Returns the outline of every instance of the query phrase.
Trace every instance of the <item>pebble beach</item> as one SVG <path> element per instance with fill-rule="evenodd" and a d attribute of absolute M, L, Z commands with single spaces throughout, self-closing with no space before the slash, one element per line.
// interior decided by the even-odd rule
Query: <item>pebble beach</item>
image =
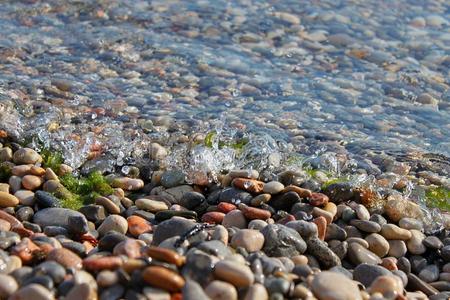
<path fill-rule="evenodd" d="M 450 299 L 450 59 L 450 5 L 444 1 L 199 1 L 48 1 L 3 1 L 0 7 L 0 231 L 0 299 L 22 300 L 83 299 L 202 300 L 215 299 L 276 300 L 280 299 L 357 300 Z"/>

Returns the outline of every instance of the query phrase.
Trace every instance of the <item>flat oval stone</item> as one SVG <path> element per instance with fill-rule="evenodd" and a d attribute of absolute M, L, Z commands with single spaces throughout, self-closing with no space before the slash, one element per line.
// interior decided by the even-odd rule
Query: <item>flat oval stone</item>
<path fill-rule="evenodd" d="M 84 215 L 79 212 L 70 209 L 60 208 L 47 208 L 45 209 L 39 210 L 34 214 L 33 218 L 33 222 L 37 224 L 42 227 L 51 226 L 59 226 L 63 227 L 67 229 L 69 228 L 69 216 L 79 216 L 85 219 L 87 227 L 87 221 L 84 216 Z"/>
<path fill-rule="evenodd" d="M 369 264 L 364 263 L 357 266 L 356 267 L 353 272 L 353 279 L 362 283 L 365 287 L 369 287 L 372 283 L 377 277 L 387 275 L 391 275 L 391 272 L 385 268 L 381 266 L 370 264 Z"/>
<path fill-rule="evenodd" d="M 386 275 L 380 276 L 375 279 L 372 283 L 369 289 L 370 293 L 379 293 L 387 297 L 394 295 L 394 296 L 403 294 L 403 285 L 400 278 L 388 274 Z"/>
<path fill-rule="evenodd" d="M 348 249 L 348 256 L 351 262 L 356 265 L 363 263 L 373 264 L 376 265 L 381 263 L 381 259 L 374 253 L 357 243 L 350 243 Z"/>
<path fill-rule="evenodd" d="M 28 206 L 33 206 L 35 202 L 35 197 L 34 199 L 35 194 L 34 192 L 27 190 L 19 190 L 13 195 L 19 199 L 20 204 Z"/>
<path fill-rule="evenodd" d="M 122 178 L 117 178 L 112 181 L 111 185 L 115 188 L 121 188 L 124 190 L 131 191 L 135 191 L 140 189 L 144 187 L 144 182 L 140 179 L 131 178 L 127 177 L 120 177 Z"/>
<path fill-rule="evenodd" d="M 100 205 L 104 207 L 108 213 L 113 214 L 118 214 L 120 213 L 120 209 L 118 205 L 117 205 L 111 200 L 106 197 L 100 196 L 95 199 L 95 203 L 96 205 Z"/>
<path fill-rule="evenodd" d="M 388 242 L 384 237 L 379 234 L 375 233 L 373 233 L 365 237 L 365 239 L 369 245 L 368 249 L 374 253 L 381 258 L 387 255 L 390 247 Z"/>
<path fill-rule="evenodd" d="M 19 199 L 13 195 L 10 194 L 6 192 L 0 191 L 0 207 L 13 207 L 19 204 Z"/>
<path fill-rule="evenodd" d="M 214 268 L 214 275 L 218 278 L 230 283 L 237 287 L 247 287 L 251 285 L 254 281 L 254 277 L 253 273 L 250 268 L 245 265 L 232 261 L 226 260 L 222 260 L 217 263 Z"/>
<path fill-rule="evenodd" d="M 303 220 L 296 220 L 298 221 L 293 221 L 286 223 L 286 226 L 295 230 L 300 234 L 302 238 L 306 240 L 312 237 L 318 237 L 318 229 L 316 224 L 312 222 L 308 222 Z"/>
<path fill-rule="evenodd" d="M 419 272 L 418 277 L 423 280 L 423 281 L 428 283 L 436 281 L 439 279 L 439 269 L 437 265 L 431 264 L 432 265 L 428 265 L 423 269 Z"/>
<path fill-rule="evenodd" d="M 266 193 L 271 194 L 271 195 L 280 193 L 284 188 L 284 185 L 281 183 L 277 181 L 273 181 L 266 183 L 263 187 L 263 192 Z"/>
<path fill-rule="evenodd" d="M 44 181 L 41 177 L 33 175 L 27 175 L 22 178 L 22 185 L 25 189 L 30 190 L 34 190 L 41 186 Z"/>
<path fill-rule="evenodd" d="M 264 184 L 265 186 L 264 182 L 253 179 L 241 178 L 236 178 L 232 180 L 232 185 L 237 188 L 243 190 L 247 191 L 251 193 L 259 193 L 263 192 Z"/>
<path fill-rule="evenodd" d="M 185 258 L 176 252 L 172 250 L 159 247 L 147 247 L 145 251 L 147 255 L 155 259 L 173 264 L 177 266 L 177 267 L 181 267 L 184 263 L 185 262 Z"/>
<path fill-rule="evenodd" d="M 13 160 L 15 164 L 34 164 L 38 162 L 42 161 L 42 157 L 34 150 L 29 148 L 21 148 L 15 152 L 13 156 Z"/>
<path fill-rule="evenodd" d="M 195 226 L 195 222 L 191 220 L 180 217 L 174 217 L 164 221 L 157 225 L 154 231 L 153 240 L 153 245 L 158 245 L 164 240 L 176 236 L 181 236 L 187 232 Z"/>
<path fill-rule="evenodd" d="M 3 299 L 8 299 L 8 297 L 14 293 L 18 288 L 18 284 L 15 279 L 11 276 L 4 274 L 0 274 L 0 298 Z"/>
<path fill-rule="evenodd" d="M 35 192 L 35 195 L 36 201 L 40 208 L 61 207 L 60 200 L 51 194 L 47 192 L 39 190 Z"/>
<path fill-rule="evenodd" d="M 242 211 L 237 209 L 232 211 L 231 211 L 225 215 L 222 221 L 222 225 L 227 228 L 232 227 L 243 229 L 247 227 L 247 221 Z"/>
<path fill-rule="evenodd" d="M 55 299 L 50 291 L 48 290 L 43 286 L 39 284 L 34 283 L 21 288 L 11 295 L 12 296 L 8 299 L 15 300 L 26 300 L 30 299 L 37 300 L 53 300 Z"/>
<path fill-rule="evenodd" d="M 60 249 L 54 249 L 48 254 L 47 259 L 47 260 L 51 261 L 55 261 L 63 266 L 67 268 L 73 268 L 80 269 L 82 265 L 82 261 L 80 257 L 71 251 L 67 249 L 63 248 L 58 248 Z"/>
<path fill-rule="evenodd" d="M 231 284 L 230 283 L 218 280 L 214 280 L 206 286 L 205 291 L 205 292 L 210 299 L 227 300 L 237 300 L 238 298 L 238 294 L 235 287 Z"/>
<path fill-rule="evenodd" d="M 360 230 L 369 233 L 376 233 L 380 232 L 381 228 L 381 226 L 377 223 L 372 221 L 366 220 L 361 220 L 353 219 L 355 220 L 351 220 L 350 224 L 354 226 Z"/>
<path fill-rule="evenodd" d="M 248 289 L 246 294 L 244 300 L 267 300 L 269 299 L 269 295 L 266 289 L 262 284 L 256 283 L 255 283 Z"/>
<path fill-rule="evenodd" d="M 356 282 L 352 281 L 342 274 L 329 271 L 323 271 L 316 275 L 313 280 L 311 284 L 311 289 L 315 296 L 320 300 L 362 300 L 360 292 Z"/>
<path fill-rule="evenodd" d="M 135 201 L 135 205 L 140 209 L 141 209 L 155 213 L 161 211 L 169 210 L 167 204 L 161 201 L 152 200 L 150 199 L 140 198 Z"/>
<path fill-rule="evenodd" d="M 388 255 L 394 257 L 399 258 L 405 256 L 405 255 L 407 251 L 406 243 L 404 241 L 400 240 L 388 240 L 389 246 L 389 250 Z"/>
<path fill-rule="evenodd" d="M 261 250 L 263 246 L 264 242 L 264 236 L 260 232 L 256 230 L 246 229 L 242 229 L 233 235 L 231 242 L 231 246 L 235 248 L 239 247 L 243 247 L 245 249 L 249 252 L 253 252 Z"/>
<path fill-rule="evenodd" d="M 124 234 L 126 234 L 126 233 L 128 229 L 128 223 L 126 219 L 119 215 L 110 215 L 104 220 L 97 230 L 100 235 L 102 236 L 106 234 L 107 232 L 114 231 Z"/>
<path fill-rule="evenodd" d="M 163 267 L 155 266 L 150 266 L 145 269 L 142 274 L 142 277 L 144 281 L 153 286 L 166 290 L 170 292 L 177 292 L 181 290 L 185 283 L 185 280 L 181 276 L 174 272 Z"/>
<path fill-rule="evenodd" d="M 426 236 L 420 231 L 415 229 L 411 229 L 410 231 L 412 235 L 410 239 L 406 242 L 407 248 L 410 253 L 416 255 L 420 255 L 426 252 L 426 247 L 423 243 L 424 240 Z"/>
<path fill-rule="evenodd" d="M 422 221 L 411 218 L 401 218 L 399 222 L 399 227 L 403 228 L 408 230 L 413 229 L 421 231 L 423 230 L 423 223 Z"/>
<path fill-rule="evenodd" d="M 399 227 L 393 224 L 386 224 L 381 227 L 381 231 L 380 234 L 389 240 L 408 240 L 410 239 L 412 235 L 410 231 Z"/>
<path fill-rule="evenodd" d="M 339 257 L 328 247 L 326 243 L 317 238 L 312 238 L 307 241 L 307 252 L 317 259 L 323 267 L 323 268 L 328 269 L 337 266 L 341 266 L 341 261 Z"/>
<path fill-rule="evenodd" d="M 427 247 L 431 249 L 441 249 L 444 245 L 440 239 L 434 236 L 428 236 L 423 240 L 423 244 Z"/>
<path fill-rule="evenodd" d="M 307 247 L 306 244 L 298 232 L 290 228 L 283 225 L 277 224 L 271 224 L 264 227 L 261 232 L 264 236 L 265 240 L 263 250 L 267 255 L 272 256 L 285 256 L 289 257 L 300 254 L 304 253 Z"/>
<path fill-rule="evenodd" d="M 186 280 L 186 283 L 182 289 L 182 294 L 183 300 L 209 300 L 209 298 L 206 293 L 203 289 L 200 284 L 193 280 Z"/>

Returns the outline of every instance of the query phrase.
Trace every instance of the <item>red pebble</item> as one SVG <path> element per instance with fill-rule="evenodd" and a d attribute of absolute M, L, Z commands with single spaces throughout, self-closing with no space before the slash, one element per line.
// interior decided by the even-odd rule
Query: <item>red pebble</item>
<path fill-rule="evenodd" d="M 217 207 L 217 209 L 221 212 L 225 213 L 226 214 L 231 211 L 236 209 L 236 205 L 235 205 L 231 203 L 224 202 L 220 202 Z"/>
<path fill-rule="evenodd" d="M 211 224 L 221 224 L 224 218 L 225 214 L 221 212 L 208 212 L 204 214 L 201 219 L 202 221 L 203 222 Z"/>
<path fill-rule="evenodd" d="M 311 197 L 309 199 L 310 204 L 314 206 L 323 206 L 327 204 L 329 200 L 328 196 L 324 194 L 320 193 L 312 193 Z"/>
<path fill-rule="evenodd" d="M 119 257 L 115 256 L 105 257 L 97 257 L 93 256 L 91 257 L 85 258 L 82 263 L 84 268 L 90 271 L 109 270 L 114 270 L 122 266 L 123 262 L 123 260 Z"/>
<path fill-rule="evenodd" d="M 271 216 L 271 212 L 267 210 L 262 209 L 248 206 L 244 205 L 240 205 L 239 207 L 240 209 L 243 213 L 246 218 L 250 220 L 256 219 L 265 220 L 269 219 Z"/>
<path fill-rule="evenodd" d="M 312 221 L 317 225 L 318 231 L 318 236 L 320 240 L 324 240 L 325 238 L 327 226 L 327 222 L 325 218 L 326 217 L 321 216 L 316 218 Z"/>

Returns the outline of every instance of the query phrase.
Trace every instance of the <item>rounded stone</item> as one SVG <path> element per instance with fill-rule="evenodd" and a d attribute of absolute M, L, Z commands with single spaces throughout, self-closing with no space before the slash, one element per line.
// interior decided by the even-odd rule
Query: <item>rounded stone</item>
<path fill-rule="evenodd" d="M 228 260 L 222 260 L 217 263 L 214 268 L 214 275 L 219 279 L 223 280 L 232 284 L 236 287 L 240 288 L 241 287 L 247 287 L 251 285 L 254 281 L 254 275 L 250 268 L 240 263 L 234 261 Z"/>
<path fill-rule="evenodd" d="M 63 248 L 58 248 L 60 249 L 54 249 L 48 254 L 47 259 L 47 260 L 51 261 L 55 261 L 63 266 L 67 268 L 73 268 L 77 269 L 81 268 L 82 264 L 82 261 L 80 257 L 71 251 L 67 249 Z"/>
<path fill-rule="evenodd" d="M 351 220 L 350 224 L 354 226 L 360 230 L 364 232 L 371 233 L 376 233 L 380 232 L 381 228 L 381 226 L 377 223 L 372 221 L 366 220 L 361 220 L 353 219 L 355 220 Z"/>
<path fill-rule="evenodd" d="M 408 240 L 410 239 L 412 235 L 410 231 L 399 227 L 393 224 L 386 224 L 381 227 L 381 231 L 380 234 L 389 240 Z"/>
<path fill-rule="evenodd" d="M 410 239 L 406 242 L 407 248 L 410 253 L 416 255 L 420 255 L 426 252 L 426 247 L 423 243 L 424 240 L 426 236 L 420 231 L 415 229 L 411 229 L 410 231 L 412 235 Z"/>
<path fill-rule="evenodd" d="M 237 300 L 238 296 L 236 288 L 231 284 L 230 283 L 218 280 L 214 280 L 206 286 L 205 291 L 205 292 L 208 296 L 210 299 L 225 300 Z"/>
<path fill-rule="evenodd" d="M 34 196 L 35 196 L 34 192 L 27 190 L 19 190 L 13 195 L 19 200 L 20 204 L 28 206 L 33 206 L 35 202 Z"/>
<path fill-rule="evenodd" d="M 441 249 L 444 245 L 440 239 L 438 237 L 434 236 L 428 236 L 423 240 L 423 244 L 427 247 L 431 249 Z"/>
<path fill-rule="evenodd" d="M 50 291 L 43 286 L 39 284 L 34 283 L 21 288 L 11 295 L 10 300 L 26 300 L 30 299 L 37 300 L 53 300 L 55 299 Z"/>
<path fill-rule="evenodd" d="M 264 241 L 265 239 L 263 250 L 267 255 L 272 256 L 284 256 L 291 257 L 295 255 L 302 254 L 304 253 L 307 247 L 306 244 L 298 232 L 286 226 L 279 224 L 269 224 L 262 229 L 261 232 L 264 236 Z"/>
<path fill-rule="evenodd" d="M 184 278 L 174 272 L 163 267 L 157 266 L 150 266 L 145 269 L 142 274 L 144 281 L 153 286 L 166 290 L 170 292 L 177 292 L 181 290 L 185 283 Z"/>
<path fill-rule="evenodd" d="M 390 246 L 389 247 L 389 242 L 382 236 L 381 235 L 376 233 L 372 233 L 365 238 L 369 245 L 368 249 L 377 255 L 382 258 L 388 254 Z"/>
<path fill-rule="evenodd" d="M 362 283 L 366 288 L 370 286 L 375 279 L 380 276 L 387 275 L 391 275 L 391 272 L 385 268 L 381 266 L 369 264 L 359 264 L 354 270 L 353 273 L 353 279 Z"/>
<path fill-rule="evenodd" d="M 261 250 L 263 246 L 264 242 L 264 236 L 258 230 L 246 229 L 242 229 L 235 233 L 232 237 L 231 242 L 231 246 L 235 248 L 239 247 L 243 247 L 245 249 L 249 252 L 253 252 Z"/>
<path fill-rule="evenodd" d="M 126 233 L 128 229 L 128 223 L 126 219 L 119 215 L 110 215 L 104 220 L 97 230 L 101 236 L 105 235 L 107 232 L 114 231 L 124 234 L 126 234 Z"/>
<path fill-rule="evenodd" d="M 277 181 L 273 181 L 266 183 L 263 188 L 263 192 L 266 193 L 273 195 L 276 194 L 280 193 L 284 188 L 284 185 L 281 183 Z"/>
<path fill-rule="evenodd" d="M 408 230 L 413 229 L 421 231 L 423 230 L 423 223 L 422 221 L 411 218 L 401 218 L 399 222 L 399 227 L 403 228 Z"/>
<path fill-rule="evenodd" d="M 13 207 L 19 204 L 19 199 L 13 195 L 9 194 L 10 193 L 0 191 L 0 207 Z"/>
<path fill-rule="evenodd" d="M 381 263 L 381 259 L 374 253 L 357 243 L 350 243 L 348 249 L 348 256 L 350 260 L 353 264 L 358 265 L 362 263 L 372 264 L 376 265 Z"/>
<path fill-rule="evenodd" d="M 323 271 L 316 275 L 313 280 L 311 284 L 311 289 L 314 295 L 320 300 L 362 300 L 362 299 L 357 283 L 349 279 L 344 275 L 337 273 L 329 271 Z"/>
<path fill-rule="evenodd" d="M 152 200 L 150 199 L 140 198 L 135 201 L 135 205 L 140 209 L 141 209 L 155 213 L 161 211 L 169 210 L 167 204 L 161 201 Z"/>
<path fill-rule="evenodd" d="M 389 250 L 388 255 L 394 257 L 399 258 L 405 256 L 405 255 L 407 251 L 406 243 L 404 241 L 400 240 L 388 240 L 389 246 Z"/>
<path fill-rule="evenodd" d="M 0 274 L 0 299 L 7 299 L 11 295 L 18 289 L 18 285 L 15 279 L 11 276 L 4 274 Z"/>
<path fill-rule="evenodd" d="M 194 227 L 195 223 L 191 220 L 180 217 L 172 217 L 172 218 L 164 221 L 157 225 L 155 231 L 154 229 L 153 242 L 151 242 L 155 245 L 159 245 L 163 241 L 169 238 L 176 236 L 180 236 L 184 234 Z"/>
<path fill-rule="evenodd" d="M 380 293 L 384 296 L 389 298 L 393 296 L 394 298 L 398 295 L 402 295 L 403 291 L 403 285 L 401 279 L 395 276 L 389 275 L 383 275 L 385 276 L 380 276 L 375 279 L 372 283 L 369 290 L 371 294 L 376 293 Z"/>
<path fill-rule="evenodd" d="M 41 186 L 44 181 L 42 178 L 34 175 L 27 175 L 22 178 L 22 185 L 25 189 L 30 190 L 34 190 Z"/>
<path fill-rule="evenodd" d="M 418 275 L 420 277 L 419 278 L 428 283 L 436 281 L 439 279 L 439 268 L 437 265 L 433 264 L 429 265 L 428 265 L 420 271 Z"/>
<path fill-rule="evenodd" d="M 34 164 L 38 162 L 42 161 L 42 157 L 34 150 L 29 148 L 21 148 L 14 153 L 13 158 L 14 163 L 19 164 Z"/>
<path fill-rule="evenodd" d="M 223 226 L 227 228 L 232 227 L 243 229 L 247 227 L 247 221 L 242 211 L 236 209 L 229 212 L 224 216 L 222 223 Z"/>

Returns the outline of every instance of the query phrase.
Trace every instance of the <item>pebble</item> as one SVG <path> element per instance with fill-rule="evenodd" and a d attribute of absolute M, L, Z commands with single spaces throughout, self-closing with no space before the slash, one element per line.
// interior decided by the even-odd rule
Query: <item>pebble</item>
<path fill-rule="evenodd" d="M 338 273 L 327 271 L 323 271 L 316 275 L 313 280 L 311 284 L 311 289 L 314 295 L 320 300 L 362 300 L 357 284 L 343 275 Z"/>
<path fill-rule="evenodd" d="M 34 190 L 40 187 L 44 181 L 43 178 L 33 175 L 27 175 L 22 178 L 22 182 L 21 182 L 23 187 L 28 190 Z"/>
<path fill-rule="evenodd" d="M 232 284 L 236 287 L 240 288 L 241 287 L 247 287 L 251 285 L 254 281 L 254 275 L 250 268 L 246 266 L 236 262 L 228 260 L 222 260 L 217 263 L 214 268 L 214 275 L 219 279 L 223 280 Z"/>
<path fill-rule="evenodd" d="M 381 258 L 387 255 L 389 251 L 390 247 L 389 243 L 384 237 L 379 234 L 375 233 L 373 233 L 365 237 L 365 239 L 370 247 L 367 248 Z"/>
<path fill-rule="evenodd" d="M 391 272 L 385 268 L 381 266 L 370 264 L 363 263 L 355 267 L 354 271 L 353 272 L 353 279 L 362 283 L 365 287 L 369 287 L 379 276 L 382 276 L 391 275 Z"/>
<path fill-rule="evenodd" d="M 265 220 L 269 219 L 271 216 L 271 212 L 267 210 L 248 206 L 242 203 L 238 205 L 239 208 L 247 219 L 252 220 L 256 219 Z"/>
<path fill-rule="evenodd" d="M 389 275 L 384 275 L 378 277 L 374 280 L 370 286 L 370 293 L 380 293 L 385 297 L 394 297 L 399 296 L 403 294 L 403 285 L 400 279 L 395 276 Z"/>
<path fill-rule="evenodd" d="M 170 170 L 172 171 L 167 171 L 162 174 L 161 179 L 161 185 L 167 188 L 172 188 L 183 184 L 185 180 L 185 176 L 182 171 L 174 170 Z"/>
<path fill-rule="evenodd" d="M 264 243 L 263 250 L 267 255 L 272 256 L 285 256 L 289 257 L 300 254 L 304 253 L 307 247 L 305 242 L 302 238 L 298 232 L 286 226 L 278 224 L 270 224 L 266 226 L 260 231 L 264 237 Z"/>
<path fill-rule="evenodd" d="M 199 285 L 196 281 L 190 280 L 188 279 L 182 289 L 182 296 L 183 300 L 208 300 L 210 299 L 206 293 L 203 289 L 200 284 Z"/>
<path fill-rule="evenodd" d="M 34 150 L 29 148 L 22 148 L 16 151 L 15 151 L 13 156 L 13 160 L 15 164 L 34 164 L 42 161 L 42 157 Z"/>
<path fill-rule="evenodd" d="M 407 247 L 405 242 L 401 240 L 388 240 L 389 246 L 389 248 L 388 255 L 394 257 L 399 258 L 404 257 L 407 251 Z"/>
<path fill-rule="evenodd" d="M 143 218 L 134 215 L 127 218 L 128 228 L 128 232 L 135 237 L 137 237 L 142 234 L 152 232 L 153 230 L 153 226 L 148 221 Z"/>
<path fill-rule="evenodd" d="M 205 291 L 205 292 L 208 296 L 210 299 L 227 300 L 237 300 L 238 298 L 238 294 L 235 287 L 231 284 L 230 283 L 218 280 L 214 280 L 206 286 Z"/>
<path fill-rule="evenodd" d="M 410 239 L 412 235 L 410 231 L 405 229 L 403 229 L 393 224 L 386 224 L 381 227 L 381 230 L 380 234 L 384 237 L 389 240 L 403 240 L 405 241 Z"/>
<path fill-rule="evenodd" d="M 326 243 L 317 238 L 312 238 L 307 241 L 307 249 L 308 253 L 314 256 L 320 263 L 325 269 L 329 269 L 333 267 L 341 265 L 341 261 L 339 257 L 328 247 Z"/>
<path fill-rule="evenodd" d="M 284 188 L 285 188 L 283 184 L 277 181 L 270 181 L 272 182 L 265 183 L 263 187 L 263 192 L 272 195 L 277 194 L 284 190 Z"/>
<path fill-rule="evenodd" d="M 18 288 L 19 287 L 15 279 L 11 276 L 4 274 L 0 274 L 0 298 L 3 299 L 8 299 L 8 297 L 14 293 Z"/>
<path fill-rule="evenodd" d="M 47 209 L 42 209 L 36 212 L 33 217 L 33 222 L 37 224 L 42 227 L 51 226 L 59 226 L 68 229 L 69 225 L 69 217 L 74 216 L 80 216 L 85 220 L 87 225 L 87 221 L 81 213 L 70 209 L 60 208 L 45 208 Z"/>
<path fill-rule="evenodd" d="M 150 287 L 144 287 L 143 290 L 143 295 L 144 295 L 146 300 L 169 300 L 172 298 L 171 297 L 170 293 L 162 289 Z"/>
<path fill-rule="evenodd" d="M 307 240 L 312 237 L 318 237 L 318 229 L 316 224 L 312 222 L 302 221 L 304 220 L 299 220 L 297 221 L 292 221 L 287 223 L 286 226 L 295 230 L 299 233 L 304 240 Z"/>
<path fill-rule="evenodd" d="M 439 279 L 439 269 L 437 265 L 431 264 L 432 265 L 428 265 L 419 272 L 418 277 L 423 280 L 423 281 L 428 283 L 436 281 Z"/>
<path fill-rule="evenodd" d="M 416 255 L 420 255 L 426 252 L 426 247 L 423 243 L 424 240 L 426 236 L 420 231 L 415 229 L 411 229 L 410 231 L 411 233 L 411 237 L 406 243 L 408 251 L 412 254 Z"/>
<path fill-rule="evenodd" d="M 247 221 L 242 211 L 236 209 L 236 210 L 231 211 L 224 216 L 222 221 L 222 225 L 227 228 L 231 227 L 235 227 L 241 229 L 243 229 L 247 227 Z"/>
<path fill-rule="evenodd" d="M 431 249 L 441 249 L 444 245 L 440 239 L 434 236 L 428 236 L 423 239 L 423 244 L 427 247 Z"/>
<path fill-rule="evenodd" d="M 236 188 L 247 191 L 248 192 L 258 194 L 258 193 L 262 193 L 264 188 L 264 182 L 253 179 L 241 178 L 234 178 L 232 182 L 232 185 Z"/>
<path fill-rule="evenodd" d="M 174 217 L 170 219 L 165 221 L 164 221 L 157 225 L 154 231 L 153 240 L 153 245 L 159 245 L 163 241 L 169 238 L 176 236 L 180 236 L 184 234 L 194 227 L 195 223 L 191 220 L 180 217 Z"/>
<path fill-rule="evenodd" d="M 135 201 L 135 205 L 140 209 L 141 209 L 155 213 L 161 211 L 163 211 L 168 210 L 168 206 L 164 202 L 152 200 L 150 199 L 140 198 L 142 199 L 138 199 Z"/>
<path fill-rule="evenodd" d="M 329 199 L 327 195 L 320 193 L 312 193 L 310 197 L 309 198 L 309 203 L 314 206 L 324 206 L 327 204 L 328 204 Z"/>
<path fill-rule="evenodd" d="M 54 249 L 48 254 L 47 259 L 47 260 L 51 261 L 55 261 L 63 266 L 67 268 L 73 268 L 80 269 L 82 265 L 82 261 L 80 257 L 68 249 L 62 248 L 59 249 Z"/>
<path fill-rule="evenodd" d="M 372 221 L 366 220 L 361 220 L 353 219 L 355 220 L 351 220 L 350 224 L 354 226 L 360 230 L 369 233 L 377 233 L 381 231 L 381 226 L 377 223 Z"/>
<path fill-rule="evenodd" d="M 9 194 L 10 193 L 2 192 L 0 190 L 0 207 L 13 207 L 19 204 L 19 199 L 13 195 Z"/>
<path fill-rule="evenodd" d="M 98 228 L 97 230 L 100 235 L 101 236 L 105 235 L 107 232 L 114 231 L 124 234 L 126 234 L 128 229 L 128 223 L 126 219 L 119 215 L 111 215 L 106 218 Z"/>
<path fill-rule="evenodd" d="M 368 221 L 370 218 L 370 214 L 366 207 L 364 205 L 358 204 L 354 207 L 354 209 L 355 211 L 358 218 L 358 219 L 363 220 L 364 220 Z"/>
<path fill-rule="evenodd" d="M 11 295 L 10 300 L 26 300 L 30 299 L 37 300 L 53 300 L 55 299 L 48 289 L 47 289 L 43 286 L 39 284 L 34 283 L 21 288 Z"/>
<path fill-rule="evenodd" d="M 35 197 L 34 199 L 35 194 L 34 192 L 27 190 L 19 190 L 13 195 L 19 200 L 20 204 L 28 206 L 33 206 L 35 202 Z"/>
<path fill-rule="evenodd" d="M 242 229 L 235 233 L 232 237 L 231 242 L 231 246 L 235 248 L 242 247 L 249 252 L 253 252 L 261 250 L 264 244 L 264 236 L 259 231 L 250 229 Z"/>
<path fill-rule="evenodd" d="M 40 208 L 60 207 L 61 206 L 60 202 L 62 202 L 57 198 L 51 194 L 47 192 L 39 190 L 40 191 L 36 191 L 35 195 L 36 201 Z"/>
<path fill-rule="evenodd" d="M 135 191 L 140 189 L 144 187 L 144 183 L 141 179 L 137 179 L 125 177 L 120 177 L 122 178 L 117 178 L 112 181 L 111 186 L 117 188 L 122 188 L 123 190 L 130 191 Z"/>
<path fill-rule="evenodd" d="M 109 214 L 118 214 L 120 213 L 120 209 L 118 205 L 116 204 L 111 200 L 106 197 L 100 196 L 95 199 L 95 204 L 98 205 L 103 206 Z"/>
<path fill-rule="evenodd" d="M 155 259 L 176 265 L 177 267 L 181 267 L 185 262 L 185 257 L 184 257 L 180 255 L 176 252 L 172 250 L 163 248 L 155 247 L 147 247 L 145 250 L 146 254 L 151 257 Z"/>
<path fill-rule="evenodd" d="M 376 265 L 381 263 L 381 259 L 374 253 L 362 246 L 358 243 L 349 243 L 348 252 L 348 256 L 350 260 L 354 265 L 358 265 L 363 263 L 372 264 Z"/>
<path fill-rule="evenodd" d="M 410 218 L 401 218 L 399 222 L 399 227 L 403 228 L 408 230 L 413 229 L 420 231 L 423 231 L 423 223 L 419 220 L 414 219 Z"/>

